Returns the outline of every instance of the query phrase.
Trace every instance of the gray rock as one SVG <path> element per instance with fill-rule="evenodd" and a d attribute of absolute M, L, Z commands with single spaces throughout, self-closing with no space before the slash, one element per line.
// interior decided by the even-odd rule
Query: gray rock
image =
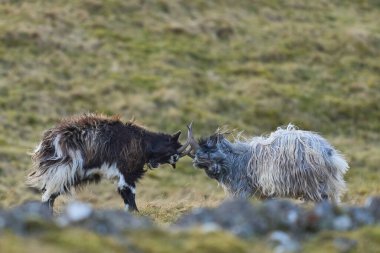
<path fill-rule="evenodd" d="M 376 221 L 376 222 L 380 222 L 380 197 L 370 197 L 366 199 L 365 206 L 372 214 L 374 217 Z"/>
<path fill-rule="evenodd" d="M 212 232 L 218 231 L 222 229 L 218 224 L 211 222 L 206 223 L 202 224 L 201 228 L 203 232 L 207 233 Z"/>
<path fill-rule="evenodd" d="M 91 215 L 93 211 L 90 205 L 82 202 L 81 202 L 76 201 L 72 202 L 67 205 L 63 214 L 57 218 L 57 221 L 59 225 L 64 226 L 68 225 L 72 223 L 78 222 L 87 218 Z"/>
<path fill-rule="evenodd" d="M 269 236 L 269 240 L 274 246 L 274 252 L 277 253 L 295 252 L 299 252 L 301 249 L 300 243 L 288 234 L 282 231 L 273 231 Z"/>
<path fill-rule="evenodd" d="M 153 222 L 149 219 L 145 217 L 139 217 L 132 214 L 128 212 L 119 210 L 95 210 L 89 218 L 80 221 L 75 224 L 77 225 L 95 231 L 102 234 L 116 234 L 125 231 L 129 230 L 142 229 L 153 228 L 154 226 Z"/>
<path fill-rule="evenodd" d="M 38 201 L 29 201 L 31 202 L 26 202 L 19 206 L 12 208 L 9 212 L 10 215 L 16 218 L 33 217 L 31 216 L 49 220 L 53 218 L 52 212 L 51 211 L 46 204 L 44 204 Z"/>
<path fill-rule="evenodd" d="M 50 226 L 52 223 L 52 219 L 53 217 L 51 211 L 47 205 L 40 203 L 42 202 L 33 201 L 31 202 L 27 202 L 21 205 L 1 213 L 2 226 L 5 228 L 15 232 L 15 233 L 25 235 L 34 232 L 42 231 L 46 226 Z"/>
<path fill-rule="evenodd" d="M 350 230 L 353 226 L 353 224 L 350 217 L 346 215 L 342 215 L 337 217 L 333 220 L 333 228 L 336 230 L 341 231 L 345 231 Z"/>
<path fill-rule="evenodd" d="M 66 206 L 65 211 L 61 215 L 56 218 L 56 223 L 61 226 L 78 226 L 83 227 L 101 234 L 116 234 L 127 230 L 152 228 L 153 224 L 148 218 L 144 217 L 139 217 L 132 214 L 128 212 L 119 210 L 94 210 L 89 204 L 78 202 L 73 202 Z"/>
<path fill-rule="evenodd" d="M 350 207 L 347 212 L 349 216 L 350 216 L 354 226 L 357 227 L 363 226 L 366 225 L 370 225 L 374 224 L 375 220 L 373 215 L 367 208 L 359 207 Z"/>
<path fill-rule="evenodd" d="M 236 235 L 243 237 L 248 237 L 254 235 L 266 233 L 268 230 L 268 226 L 267 222 L 260 214 L 257 208 L 255 208 L 248 200 L 231 200 L 222 203 L 220 206 L 214 209 L 209 209 L 205 208 L 199 209 L 182 216 L 172 227 L 185 229 L 196 226 L 202 227 L 205 224 L 213 224 L 214 227 L 218 227 L 227 230 Z"/>
<path fill-rule="evenodd" d="M 1 210 L 0 211 L 0 230 L 4 229 L 7 223 L 6 222 L 6 215 L 5 211 Z"/>
<path fill-rule="evenodd" d="M 66 212 L 67 216 L 71 221 L 75 222 L 88 218 L 91 214 L 93 210 L 89 204 L 78 202 L 71 202 L 66 208 Z"/>
<path fill-rule="evenodd" d="M 295 231 L 299 229 L 301 225 L 301 218 L 303 214 L 302 210 L 296 205 L 289 201 L 283 200 L 269 200 L 263 203 L 261 210 L 261 214 L 266 220 L 271 229 L 291 230 Z"/>
<path fill-rule="evenodd" d="M 367 200 L 365 207 L 338 207 L 326 202 L 316 204 L 313 208 L 306 210 L 291 202 L 283 200 L 270 200 L 253 205 L 248 200 L 232 200 L 226 201 L 216 208 L 202 208 L 196 209 L 182 216 L 170 228 L 186 230 L 195 226 L 200 228 L 205 232 L 220 230 L 226 230 L 240 237 L 247 238 L 254 236 L 264 236 L 271 232 L 270 239 L 276 246 L 275 252 L 293 252 L 299 250 L 298 240 L 304 239 L 321 230 L 333 230 L 344 231 L 367 225 L 372 225 L 380 221 L 380 197 L 372 197 Z M 38 202 L 28 202 L 8 210 L 0 210 L 0 231 L 6 229 L 22 235 L 28 235 L 48 231 L 52 227 L 77 226 L 103 234 L 118 234 L 128 230 L 157 228 L 150 219 L 119 210 L 94 210 L 90 205 L 78 202 L 74 202 L 67 205 L 62 214 L 57 217 L 53 217 L 51 212 L 47 206 Z M 336 240 L 336 247 L 345 252 L 344 240 Z"/>
<path fill-rule="evenodd" d="M 198 208 L 193 210 L 188 213 L 181 216 L 174 224 L 176 226 L 180 228 L 184 228 L 198 225 L 208 223 L 215 223 L 214 220 L 215 220 L 214 213 L 211 209 L 207 208 Z"/>
<path fill-rule="evenodd" d="M 313 231 L 315 232 L 321 230 L 332 229 L 334 217 L 336 212 L 335 208 L 331 203 L 327 202 L 323 202 L 316 204 L 316 206 L 310 211 L 305 214 L 302 219 L 303 219 L 302 223 L 306 230 Z"/>

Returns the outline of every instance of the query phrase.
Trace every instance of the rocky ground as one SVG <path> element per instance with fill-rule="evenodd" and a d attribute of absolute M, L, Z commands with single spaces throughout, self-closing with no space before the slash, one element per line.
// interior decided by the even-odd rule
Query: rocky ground
<path fill-rule="evenodd" d="M 62 213 L 54 215 L 43 205 L 38 202 L 28 202 L 10 209 L 0 210 L 0 248 L 9 250 L 3 252 L 29 252 L 33 247 L 48 250 L 52 247 L 61 251 L 80 252 L 91 250 L 97 252 L 110 251 L 117 252 L 121 251 L 140 252 L 171 252 L 165 248 L 157 248 L 148 246 L 156 240 L 160 242 L 167 239 L 169 248 L 191 252 L 196 249 L 200 252 L 229 252 L 229 250 L 239 250 L 236 252 L 248 252 L 259 245 L 269 252 L 304 252 L 309 247 L 308 243 L 324 234 L 333 232 L 344 233 L 330 238 L 331 252 L 360 252 L 362 248 L 360 236 L 357 240 L 349 234 L 345 236 L 345 232 L 351 233 L 356 230 L 370 229 L 374 239 L 367 252 L 375 252 L 379 249 L 380 197 L 369 197 L 364 206 L 336 206 L 327 202 L 314 205 L 316 206 L 301 205 L 285 200 L 270 200 L 260 203 L 253 203 L 243 200 L 227 201 L 215 208 L 199 208 L 181 216 L 176 222 L 167 226 L 157 225 L 148 218 L 119 210 L 99 210 L 81 202 L 72 202 L 67 205 Z M 315 242 L 317 248 L 311 248 L 313 252 L 324 252 L 324 248 L 318 249 L 319 238 Z M 183 237 L 198 243 L 190 246 L 183 242 Z M 218 247 L 218 244 L 226 244 L 226 247 Z"/>

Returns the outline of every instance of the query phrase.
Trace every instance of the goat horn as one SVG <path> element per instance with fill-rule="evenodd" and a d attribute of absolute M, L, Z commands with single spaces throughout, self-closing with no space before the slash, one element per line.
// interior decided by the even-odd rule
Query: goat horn
<path fill-rule="evenodd" d="M 198 143 L 195 141 L 192 132 L 192 122 L 187 126 L 188 130 L 188 137 L 186 142 L 182 147 L 177 150 L 180 154 L 180 157 L 186 156 L 187 155 L 193 158 L 195 157 L 191 154 L 192 151 L 196 151 L 199 147 Z M 186 150 L 186 149 L 190 144 L 190 149 Z"/>
<path fill-rule="evenodd" d="M 188 137 L 185 144 L 180 147 L 177 151 L 179 154 L 183 154 L 181 153 L 184 152 L 187 147 L 188 147 L 190 143 L 190 139 L 189 130 L 188 132 Z M 190 123 L 190 128 L 192 124 L 193 123 Z"/>
<path fill-rule="evenodd" d="M 191 146 L 189 149 L 185 150 L 181 153 L 180 154 L 180 155 L 178 156 L 183 157 L 187 155 L 189 155 L 192 150 Z"/>
<path fill-rule="evenodd" d="M 188 130 L 189 140 L 189 144 L 190 144 L 192 150 L 195 151 L 197 151 L 199 148 L 199 146 L 195 139 L 194 139 L 192 131 L 192 123 L 187 126 Z"/>

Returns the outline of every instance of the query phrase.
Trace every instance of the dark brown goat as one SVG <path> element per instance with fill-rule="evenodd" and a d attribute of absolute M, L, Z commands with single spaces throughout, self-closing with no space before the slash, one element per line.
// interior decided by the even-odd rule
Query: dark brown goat
<path fill-rule="evenodd" d="M 118 180 L 118 191 L 124 201 L 126 208 L 137 211 L 135 200 L 135 182 L 145 174 L 144 165 L 147 164 L 149 168 L 156 168 L 161 164 L 168 163 L 174 167 L 182 152 L 186 147 L 181 145 L 178 141 L 180 131 L 173 135 L 151 132 L 132 122 L 122 123 L 118 116 L 109 117 L 95 114 L 86 114 L 65 119 L 55 126 L 44 133 L 41 142 L 34 152 L 32 157 L 34 164 L 34 170 L 28 176 L 27 182 L 29 186 L 40 189 L 43 193 L 42 200 L 52 208 L 56 197 L 61 194 L 69 192 L 71 188 L 90 182 L 97 182 L 103 177 Z"/>

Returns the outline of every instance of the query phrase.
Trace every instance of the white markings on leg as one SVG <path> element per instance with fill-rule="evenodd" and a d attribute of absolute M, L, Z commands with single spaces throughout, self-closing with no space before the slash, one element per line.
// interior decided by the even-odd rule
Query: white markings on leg
<path fill-rule="evenodd" d="M 128 211 L 129 211 L 129 205 L 127 204 L 125 204 L 125 210 Z"/>
<path fill-rule="evenodd" d="M 118 188 L 121 189 L 126 187 L 130 189 L 133 194 L 136 194 L 136 191 L 134 187 L 125 182 L 125 179 L 123 175 L 121 174 L 119 174 Z"/>
<path fill-rule="evenodd" d="M 51 196 L 51 195 L 50 191 L 46 190 L 42 196 L 41 201 L 43 202 L 47 202 Z"/>
<path fill-rule="evenodd" d="M 120 189 L 128 185 L 126 184 L 128 183 L 126 183 L 123 175 L 119 174 L 118 188 L 120 188 Z"/>
<path fill-rule="evenodd" d="M 133 187 L 129 185 L 126 186 L 130 189 L 133 194 L 136 194 L 136 189 Z"/>

